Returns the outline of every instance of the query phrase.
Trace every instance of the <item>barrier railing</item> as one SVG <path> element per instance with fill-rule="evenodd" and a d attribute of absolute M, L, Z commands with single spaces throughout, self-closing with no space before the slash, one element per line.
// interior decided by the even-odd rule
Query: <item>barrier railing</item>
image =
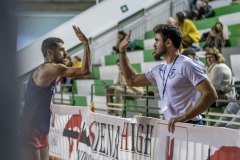
<path fill-rule="evenodd" d="M 133 107 L 144 109 L 146 110 L 142 111 L 138 111 L 140 110 L 133 111 L 135 110 L 129 110 L 128 108 L 132 106 L 126 103 L 126 99 L 129 98 L 137 99 L 140 97 L 138 96 L 127 95 L 126 92 L 126 85 L 121 85 L 125 88 L 125 92 L 122 94 L 121 95 L 123 98 L 123 103 L 112 103 L 106 102 L 106 111 L 109 110 L 123 111 L 122 112 L 122 117 L 126 117 L 127 112 L 134 112 L 138 113 L 143 114 L 148 117 L 150 115 L 162 116 L 163 114 L 160 109 L 161 108 L 149 106 L 148 102 L 149 98 L 152 99 L 158 99 L 161 97 L 157 96 L 146 96 L 144 95 L 139 98 L 147 100 L 146 101 L 145 106 L 138 105 Z M 225 123 L 231 124 L 240 125 L 240 122 L 236 122 L 224 121 L 213 119 L 210 117 L 216 116 L 220 116 L 234 118 L 239 118 L 240 120 L 240 115 L 228 114 L 219 113 L 211 112 L 208 110 L 202 114 L 202 115 L 206 116 L 201 120 L 206 121 L 206 125 L 211 125 L 208 123 L 212 122 L 216 122 Z M 217 102 L 236 102 L 240 104 L 240 100 L 228 99 L 230 100 L 218 99 Z M 91 87 L 92 92 L 91 97 L 91 101 L 95 101 L 93 99 L 94 92 L 93 92 L 95 84 L 94 83 Z M 151 113 L 150 114 L 149 109 L 158 110 L 154 113 Z M 230 85 L 230 87 L 236 87 L 236 88 L 240 87 L 240 85 Z M 113 96 L 116 94 L 108 94 L 106 91 L 106 96 Z M 106 85 L 103 84 L 106 88 L 110 85 Z M 108 107 L 108 105 L 114 106 L 116 107 Z M 146 87 L 146 91 L 148 91 L 148 87 Z"/>
<path fill-rule="evenodd" d="M 111 103 L 107 101 L 107 96 L 115 96 L 114 92 L 110 94 L 106 92 L 106 103 L 103 102 L 96 102 L 94 99 L 94 87 L 97 86 L 101 86 L 105 87 L 105 92 L 109 86 L 110 85 L 104 84 L 92 84 L 91 87 L 91 103 L 96 105 L 94 105 L 96 111 L 103 111 L 106 113 L 110 110 L 114 111 L 118 111 L 122 112 L 121 116 L 123 117 L 127 117 L 127 113 L 135 113 L 136 115 L 141 114 L 147 117 L 149 116 L 151 117 L 155 117 L 162 118 L 163 114 L 158 106 L 150 106 L 149 104 L 149 100 L 157 101 L 161 97 L 157 96 L 150 96 L 146 95 L 138 96 L 127 95 L 126 92 L 126 85 L 122 85 L 123 88 L 124 86 L 124 93 L 120 94 L 121 95 L 123 99 L 123 103 L 115 103 L 113 102 Z M 239 125 L 240 125 L 240 121 L 239 122 L 235 122 L 223 120 L 220 120 L 213 117 L 219 117 L 236 118 L 240 120 L 240 116 L 240 115 L 220 113 L 214 112 L 208 110 L 205 112 L 201 114 L 205 117 L 202 120 L 206 122 L 206 125 L 210 125 L 210 123 L 215 123 L 215 122 L 228 124 Z M 59 104 L 74 105 L 75 102 L 74 97 L 75 97 L 73 92 L 70 92 L 67 94 L 73 98 L 64 98 L 64 88 L 72 88 L 72 85 L 60 85 L 60 91 L 57 93 L 61 95 L 58 97 L 54 97 L 53 101 L 55 104 Z M 146 102 L 141 105 L 137 105 L 127 104 L 127 99 L 142 99 Z M 223 99 L 218 99 L 217 102 L 236 103 L 240 104 L 240 100 L 230 99 L 227 100 Z M 230 85 L 230 87 L 235 87 L 239 89 L 240 85 Z M 100 103 L 106 107 L 98 108 L 99 103 Z M 128 109 L 132 107 L 136 108 L 136 110 L 130 109 Z M 146 89 L 146 93 L 148 93 L 148 86 Z M 108 107 L 108 106 L 112 106 L 113 107 Z"/>
<path fill-rule="evenodd" d="M 148 86 L 146 89 L 146 95 L 139 96 L 129 95 L 126 94 L 126 85 L 121 85 L 124 89 L 124 93 L 118 95 L 122 96 L 123 100 L 123 103 L 119 104 L 120 103 L 108 103 L 110 102 L 106 101 L 106 110 L 118 110 L 122 111 L 122 117 L 126 117 L 126 115 L 127 111 L 131 112 L 146 113 L 148 116 L 149 112 L 149 109 L 154 109 L 159 110 L 158 108 L 149 106 L 149 102 L 148 104 L 149 99 L 156 99 L 160 97 L 158 96 L 149 96 L 147 95 L 148 91 Z M 145 99 L 146 101 L 144 106 L 137 105 L 139 106 L 136 107 L 140 108 L 144 108 L 146 110 L 144 111 L 135 111 L 126 109 L 129 107 L 132 107 L 132 105 L 127 104 L 127 100 L 129 99 Z M 94 87 L 97 86 L 101 86 L 105 87 L 106 100 L 108 100 L 107 96 L 115 96 L 115 94 L 113 93 L 107 93 L 107 90 L 110 85 L 98 84 L 92 84 L 91 87 L 91 101 L 95 101 L 93 100 L 94 96 Z M 107 107 L 109 106 L 107 105 L 115 106 L 122 107 L 122 108 Z M 98 110 L 97 107 L 96 110 Z M 155 113 L 150 113 L 153 114 Z M 95 103 L 97 103 L 96 101 Z M 158 115 L 157 113 L 156 115 Z"/>
<path fill-rule="evenodd" d="M 58 104 L 74 105 L 75 103 L 73 88 L 73 85 L 71 84 L 60 84 L 62 85 L 57 85 L 55 90 L 55 94 L 59 94 L 58 95 L 60 94 L 60 97 L 54 96 L 53 99 L 53 103 Z M 70 97 L 66 98 L 63 96 L 66 94 L 71 95 L 72 98 L 68 98 Z M 67 91 L 70 90 L 72 91 Z"/>

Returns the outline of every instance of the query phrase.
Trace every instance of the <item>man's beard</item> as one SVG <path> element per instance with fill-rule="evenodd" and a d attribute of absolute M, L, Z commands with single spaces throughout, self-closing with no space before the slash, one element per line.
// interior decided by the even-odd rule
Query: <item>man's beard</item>
<path fill-rule="evenodd" d="M 159 54 L 155 52 L 153 52 L 153 54 L 154 60 L 159 61 L 157 60 L 161 60 L 161 54 Z"/>
<path fill-rule="evenodd" d="M 167 52 L 166 47 L 163 47 L 162 51 L 158 52 L 156 50 L 153 52 L 153 56 L 156 61 L 162 60 L 161 56 L 162 58 L 166 53 Z"/>
<path fill-rule="evenodd" d="M 60 59 L 55 57 L 54 60 L 55 63 L 58 64 L 64 64 L 64 59 Z"/>

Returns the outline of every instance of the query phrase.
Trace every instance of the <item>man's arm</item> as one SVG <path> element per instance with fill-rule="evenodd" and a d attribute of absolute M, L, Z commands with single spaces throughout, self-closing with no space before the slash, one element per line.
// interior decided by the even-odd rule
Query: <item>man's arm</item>
<path fill-rule="evenodd" d="M 92 73 L 91 55 L 90 49 L 89 46 L 88 40 L 85 35 L 81 32 L 80 28 L 73 25 L 73 28 L 76 34 L 76 35 L 79 39 L 82 42 L 84 51 L 83 60 L 83 67 L 81 68 L 76 68 L 66 67 L 63 65 L 58 65 L 57 68 L 59 71 L 59 76 L 68 77 L 74 77 L 88 75 Z"/>
<path fill-rule="evenodd" d="M 197 116 L 203 112 L 206 111 L 209 106 L 214 103 L 217 98 L 217 94 L 213 86 L 208 79 L 205 79 L 200 82 L 200 83 L 196 85 L 196 89 L 201 93 L 201 96 L 195 105 L 195 106 L 190 109 L 183 115 L 170 119 L 168 125 L 168 130 L 173 133 L 175 129 L 175 123 L 178 122 L 185 122 Z"/>
<path fill-rule="evenodd" d="M 147 86 L 151 85 L 151 83 L 146 77 L 144 73 L 138 74 L 135 71 L 132 67 L 126 54 L 126 49 L 128 45 L 129 41 L 130 43 L 131 29 L 127 34 L 124 39 L 119 45 L 119 54 L 120 66 L 126 81 L 127 85 L 130 86 Z"/>

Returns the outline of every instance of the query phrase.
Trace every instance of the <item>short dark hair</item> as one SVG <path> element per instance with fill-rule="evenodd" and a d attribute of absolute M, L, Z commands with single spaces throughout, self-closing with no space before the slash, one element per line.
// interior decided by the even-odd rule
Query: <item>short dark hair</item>
<path fill-rule="evenodd" d="M 47 55 L 47 49 L 54 49 L 59 45 L 56 43 L 64 43 L 64 41 L 62 39 L 53 37 L 52 37 L 45 39 L 42 43 L 41 51 L 42 51 L 44 57 L 48 56 Z"/>
<path fill-rule="evenodd" d="M 177 26 L 175 26 L 167 24 L 161 24 L 156 26 L 155 26 L 153 30 L 155 34 L 160 33 L 162 35 L 163 39 L 163 41 L 167 41 L 165 40 L 170 39 L 172 42 L 173 46 L 177 49 L 179 49 L 182 42 L 182 35 L 180 31 Z"/>
<path fill-rule="evenodd" d="M 190 48 L 185 49 L 182 53 L 182 55 L 188 56 L 189 55 L 196 56 L 196 52 L 192 49 Z"/>

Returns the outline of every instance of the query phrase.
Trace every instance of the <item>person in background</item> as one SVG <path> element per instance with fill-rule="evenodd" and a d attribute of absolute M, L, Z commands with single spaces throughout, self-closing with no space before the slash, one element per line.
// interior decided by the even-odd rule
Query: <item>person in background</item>
<path fill-rule="evenodd" d="M 206 40 L 206 42 L 204 46 L 203 45 L 203 49 L 210 48 L 215 48 L 219 50 L 221 52 L 222 47 L 224 47 L 225 43 L 222 32 L 222 30 L 220 30 L 215 26 L 213 27 L 212 27 L 210 32 Z"/>
<path fill-rule="evenodd" d="M 226 28 L 227 27 L 223 27 L 225 26 L 219 21 L 215 23 L 213 27 L 216 27 L 219 32 L 219 36 L 222 37 L 223 37 L 224 41 L 228 40 L 229 36 L 228 38 L 228 32 Z M 200 42 L 202 42 L 206 41 L 207 38 L 210 34 L 211 30 L 202 34 Z"/>
<path fill-rule="evenodd" d="M 124 31 L 119 31 L 118 34 L 117 38 L 117 42 L 115 46 L 113 48 L 113 53 L 117 53 L 118 55 L 119 51 L 119 45 L 124 38 L 125 38 L 126 34 Z M 127 51 L 141 50 L 144 49 L 140 46 L 136 44 L 136 41 L 138 40 L 133 40 L 135 41 L 130 42 L 127 47 Z"/>
<path fill-rule="evenodd" d="M 176 25 L 176 20 L 172 17 L 171 17 L 167 19 L 167 24 L 174 25 Z"/>
<path fill-rule="evenodd" d="M 232 73 L 231 69 L 224 63 L 225 61 L 225 60 L 221 53 L 217 49 L 213 48 L 207 48 L 206 51 L 205 59 L 207 70 L 207 75 L 210 81 L 213 85 L 218 95 L 219 99 L 226 99 L 229 97 L 234 97 L 234 93 L 232 93 L 232 89 L 230 85 L 231 85 L 233 80 Z M 217 103 L 216 106 L 220 106 L 220 103 Z"/>
<path fill-rule="evenodd" d="M 82 68 L 83 62 L 82 64 L 82 59 L 78 56 L 74 56 L 73 63 L 72 67 L 75 68 Z"/>
<path fill-rule="evenodd" d="M 232 0 L 231 4 L 240 4 L 240 0 Z"/>
<path fill-rule="evenodd" d="M 73 80 L 72 77 L 63 77 L 64 84 L 68 85 L 72 85 L 73 84 Z M 64 63 L 67 67 L 72 67 L 73 65 L 73 63 L 70 56 L 67 56 L 67 57 Z M 66 92 L 72 92 L 73 91 L 72 87 L 70 87 L 66 86 L 68 87 L 64 87 L 63 91 Z"/>
<path fill-rule="evenodd" d="M 197 20 L 205 18 L 213 17 L 215 15 L 214 12 L 214 11 L 211 5 L 210 5 L 208 0 L 204 0 L 202 1 L 197 1 L 196 5 L 196 9 L 194 13 L 194 20 Z"/>
<path fill-rule="evenodd" d="M 110 94 L 115 94 L 113 95 L 107 95 L 107 102 L 110 103 L 114 103 L 118 104 L 122 103 L 122 94 L 125 94 L 131 98 L 131 95 L 134 99 L 135 98 L 141 97 L 144 93 L 143 87 L 133 87 L 127 86 L 126 82 L 121 69 L 119 62 L 119 60 L 116 60 L 119 71 L 118 77 L 116 83 L 115 81 L 115 85 L 107 87 L 107 93 Z M 108 112 L 108 114 L 112 114 L 118 116 L 119 116 L 119 111 L 115 110 L 116 111 L 109 109 Z M 119 107 L 108 105 L 108 107 L 119 108 Z M 115 96 L 115 101 L 113 100 L 113 96 Z"/>
<path fill-rule="evenodd" d="M 117 42 L 115 46 L 113 47 L 113 51 L 116 51 L 114 52 L 119 53 L 119 50 L 118 50 L 120 42 L 125 38 L 126 34 L 124 31 L 119 31 L 117 37 Z"/>
<path fill-rule="evenodd" d="M 184 50 L 184 52 L 183 50 L 181 54 L 190 58 L 194 61 L 203 69 L 204 73 L 206 73 L 205 66 L 205 64 L 199 60 L 199 59 L 196 55 L 196 54 L 195 50 L 191 49 L 192 48 L 188 48 Z"/>
<path fill-rule="evenodd" d="M 184 11 L 184 12 L 186 15 L 186 17 L 192 20 L 193 20 L 194 16 L 194 14 L 196 11 L 197 10 L 196 7 L 197 0 L 188 0 L 189 7 L 190 8 Z"/>
<path fill-rule="evenodd" d="M 240 129 L 240 106 L 240 101 L 236 101 L 238 102 L 232 102 L 228 103 L 228 104 L 225 109 L 223 114 L 230 114 L 237 115 L 239 116 L 238 118 L 236 117 L 232 118 L 234 117 L 228 117 L 222 116 L 218 119 L 221 121 L 238 122 L 239 124 L 239 125 L 235 124 L 226 123 L 222 122 L 218 122 L 213 126 L 218 127 L 224 127 L 234 129 Z"/>
<path fill-rule="evenodd" d="M 72 60 L 70 56 L 67 56 L 65 60 L 64 59 L 64 64 L 68 67 L 72 67 L 73 65 L 73 64 Z"/>
<path fill-rule="evenodd" d="M 182 47 L 185 48 L 191 47 L 193 44 L 194 43 L 198 43 L 200 39 L 201 38 L 199 33 L 196 27 L 193 22 L 185 17 L 183 12 L 180 12 L 176 13 L 176 25 L 179 27 L 182 34 Z"/>

